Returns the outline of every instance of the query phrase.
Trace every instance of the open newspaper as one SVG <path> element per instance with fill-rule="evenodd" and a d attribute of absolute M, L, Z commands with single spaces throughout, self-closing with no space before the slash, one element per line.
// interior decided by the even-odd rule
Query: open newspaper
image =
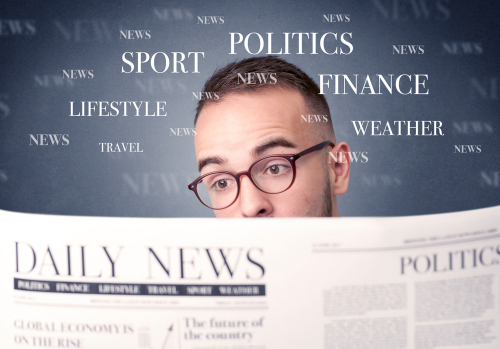
<path fill-rule="evenodd" d="M 394 348 L 500 348 L 500 206 L 486 209 L 448 214 L 397 218 L 283 219 L 246 220 L 99 218 L 34 215 L 0 211 L 1 232 L 0 236 L 0 348 L 95 348 L 184 349 L 373 348 L 389 349 Z"/>

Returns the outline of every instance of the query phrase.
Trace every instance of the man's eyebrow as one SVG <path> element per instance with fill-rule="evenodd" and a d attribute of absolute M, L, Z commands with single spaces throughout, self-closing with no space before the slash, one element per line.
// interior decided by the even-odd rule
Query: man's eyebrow
<path fill-rule="evenodd" d="M 269 141 L 261 145 L 254 148 L 251 152 L 252 155 L 256 157 L 261 155 L 262 154 L 267 150 L 271 148 L 277 147 L 279 146 L 289 148 L 296 148 L 296 145 L 287 140 L 283 138 L 277 138 Z"/>
<path fill-rule="evenodd" d="M 261 155 L 267 150 L 279 146 L 289 148 L 296 148 L 296 145 L 287 140 L 283 138 L 277 138 L 269 141 L 263 144 L 252 149 L 251 154 L 256 157 Z M 214 157 L 209 157 L 202 159 L 198 162 L 198 167 L 199 173 L 207 164 L 215 164 L 219 165 L 223 164 L 227 162 L 226 160 L 218 156 L 212 156 Z"/>
<path fill-rule="evenodd" d="M 220 165 L 226 162 L 226 160 L 222 159 L 223 158 L 216 156 L 212 156 L 214 157 L 209 157 L 202 159 L 198 162 L 198 168 L 200 173 L 202 169 L 202 168 L 209 164 L 216 164 Z"/>

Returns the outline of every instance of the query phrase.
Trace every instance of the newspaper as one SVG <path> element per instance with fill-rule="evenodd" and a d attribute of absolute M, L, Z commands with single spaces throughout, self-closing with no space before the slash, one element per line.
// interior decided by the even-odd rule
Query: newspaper
<path fill-rule="evenodd" d="M 1 232 L 0 243 L 0 348 L 98 348 L 181 349 L 368 348 L 416 348 L 500 348 L 500 211 L 499 207 L 447 214 L 396 218 L 286 219 L 245 220 L 100 218 L 35 215 L 0 211 Z"/>

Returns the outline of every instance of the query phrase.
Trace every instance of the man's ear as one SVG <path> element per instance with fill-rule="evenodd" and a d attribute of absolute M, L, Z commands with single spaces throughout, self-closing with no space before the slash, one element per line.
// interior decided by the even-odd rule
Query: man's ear
<path fill-rule="evenodd" d="M 345 194 L 347 190 L 348 186 L 350 170 L 350 149 L 346 142 L 342 142 L 335 145 L 335 147 L 330 150 L 328 156 L 328 171 L 330 180 L 331 190 L 333 196 Z"/>

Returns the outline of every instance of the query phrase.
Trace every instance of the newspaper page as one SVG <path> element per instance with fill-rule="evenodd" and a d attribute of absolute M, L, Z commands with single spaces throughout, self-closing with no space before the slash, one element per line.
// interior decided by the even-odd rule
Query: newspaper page
<path fill-rule="evenodd" d="M 377 348 L 385 349 L 398 348 L 500 348 L 500 206 L 479 210 L 437 215 L 394 218 L 291 219 L 247 220 L 100 218 L 34 215 L 1 211 L 0 348 L 107 348 L 172 349 Z"/>

